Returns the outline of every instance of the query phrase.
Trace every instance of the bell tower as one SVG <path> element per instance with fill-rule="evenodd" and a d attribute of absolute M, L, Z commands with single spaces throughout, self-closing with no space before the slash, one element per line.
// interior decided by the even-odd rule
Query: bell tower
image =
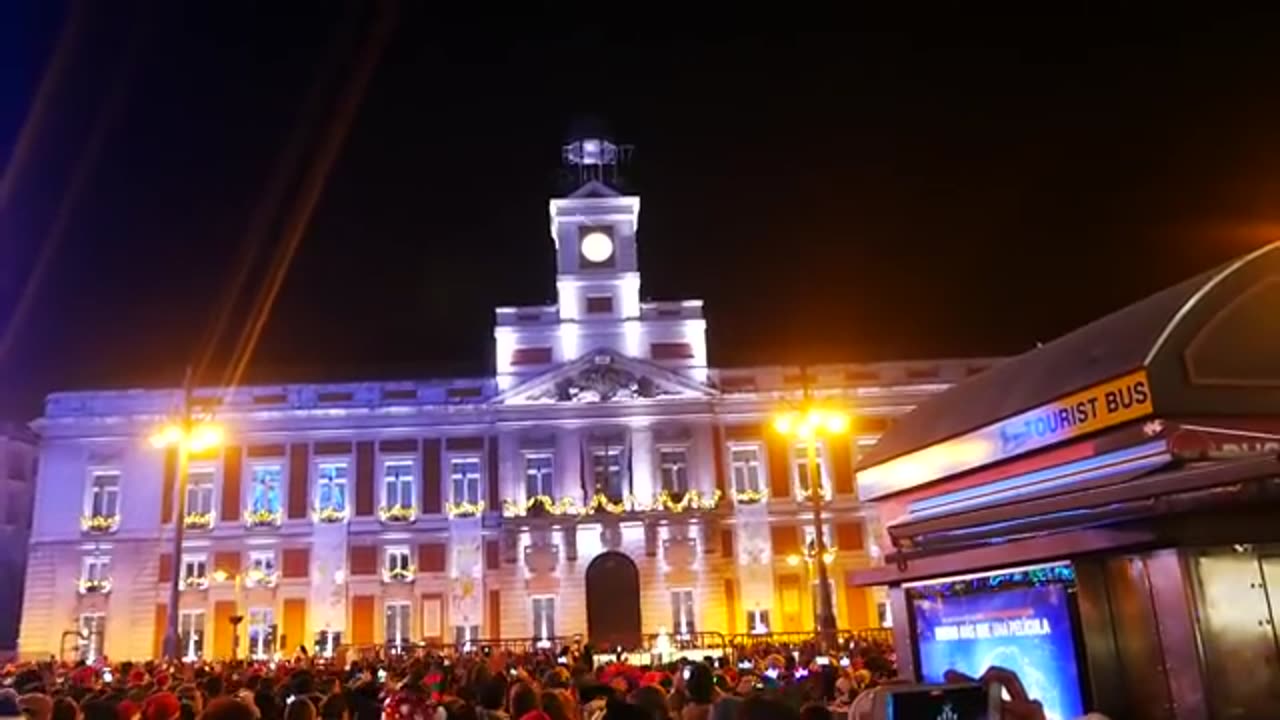
<path fill-rule="evenodd" d="M 557 290 L 560 319 L 569 321 L 620 320 L 640 317 L 639 275 L 636 238 L 640 206 L 640 197 L 623 194 L 615 189 L 622 164 L 630 149 L 599 137 L 577 138 L 562 148 L 562 159 L 577 178 L 578 187 L 570 195 L 550 200 L 551 233 L 557 257 Z"/>
<path fill-rule="evenodd" d="M 601 350 L 654 363 L 702 383 L 707 377 L 706 325 L 700 300 L 642 301 L 637 238 L 641 198 L 621 191 L 620 171 L 631 148 L 613 143 L 601 133 L 582 133 L 562 147 L 562 159 L 574 177 L 574 190 L 549 201 L 550 232 L 556 256 L 556 303 L 551 305 L 497 308 L 495 331 L 497 381 L 501 389 Z"/>

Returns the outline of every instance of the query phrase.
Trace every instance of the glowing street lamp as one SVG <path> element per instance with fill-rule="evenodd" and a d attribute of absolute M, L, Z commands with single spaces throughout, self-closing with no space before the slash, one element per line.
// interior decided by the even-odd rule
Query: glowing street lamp
<path fill-rule="evenodd" d="M 837 628 L 827 566 L 834 560 L 834 551 L 826 547 L 824 540 L 822 505 L 825 494 L 821 481 L 817 459 L 816 444 L 819 437 L 838 437 L 848 433 L 852 424 L 850 414 L 838 408 L 826 407 L 808 402 L 808 387 L 806 382 L 806 407 L 802 409 L 786 409 L 775 414 L 772 424 L 775 431 L 786 437 L 804 441 L 807 452 L 807 492 L 812 510 L 815 543 L 811 559 L 820 559 L 813 563 L 817 570 L 819 589 L 818 629 L 823 647 L 830 647 L 834 642 Z M 798 555 L 792 555 L 785 558 L 789 565 L 796 566 L 802 561 Z"/>
<path fill-rule="evenodd" d="M 191 453 L 202 453 L 220 446 L 223 441 L 224 433 L 221 427 L 212 423 L 192 421 L 190 410 L 190 375 L 184 393 L 183 415 L 180 423 L 169 424 L 157 430 L 148 440 L 154 449 L 175 449 L 177 458 L 176 476 L 176 512 L 174 516 L 174 538 L 173 557 L 176 564 L 182 556 L 186 494 L 188 480 L 189 460 Z M 167 658 L 175 659 L 179 658 L 179 595 L 181 588 L 180 572 L 173 572 L 171 577 L 167 628 L 164 640 L 164 651 Z"/>

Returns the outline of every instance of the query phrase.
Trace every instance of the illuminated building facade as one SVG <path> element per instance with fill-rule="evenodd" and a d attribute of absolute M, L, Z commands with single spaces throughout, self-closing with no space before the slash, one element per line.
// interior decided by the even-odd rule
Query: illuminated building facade
<path fill-rule="evenodd" d="M 34 433 L 23 427 L 7 425 L 0 427 L 0 578 L 22 578 L 25 572 L 28 536 L 30 531 L 36 464 L 36 439 Z M 0 655 L 15 650 L 22 596 L 22 583 L 11 581 L 0 584 Z"/>
<path fill-rule="evenodd" d="M 874 562 L 871 522 L 853 492 L 853 461 L 897 415 L 994 361 L 972 360 L 785 368 L 712 369 L 708 364 L 705 321 L 700 300 L 642 302 L 637 246 L 641 199 L 615 191 L 610 181 L 620 149 L 602 140 L 582 140 L 565 148 L 566 159 L 582 174 L 578 190 L 550 202 L 550 228 L 557 264 L 555 304 L 496 309 L 497 372 L 489 377 L 420 381 L 242 387 L 229 392 L 199 390 L 195 401 L 227 429 L 228 443 L 214 454 L 192 459 L 185 518 L 174 518 L 174 460 L 143 440 L 181 401 L 177 389 L 54 393 L 36 426 L 42 435 L 41 469 L 21 638 L 23 655 L 82 654 L 138 659 L 158 654 L 167 616 L 167 581 L 180 573 L 182 648 L 189 654 L 224 657 L 233 651 L 232 616 L 242 616 L 237 653 L 257 655 L 300 644 L 454 643 L 480 639 L 583 637 L 629 645 L 644 634 L 805 630 L 813 627 L 812 559 L 805 554 L 808 526 L 806 452 L 766 432 L 767 416 L 783 402 L 800 400 L 805 377 L 815 393 L 855 408 L 859 419 L 849 438 L 819 448 L 834 554 L 829 560 L 841 628 L 873 627 L 884 619 L 885 598 L 849 583 L 849 572 Z M 170 554 L 175 519 L 188 531 L 181 557 Z"/>

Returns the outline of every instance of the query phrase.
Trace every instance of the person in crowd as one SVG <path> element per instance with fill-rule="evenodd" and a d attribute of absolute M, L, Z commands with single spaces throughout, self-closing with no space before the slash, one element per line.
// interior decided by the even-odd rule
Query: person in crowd
<path fill-rule="evenodd" d="M 308 697 L 299 695 L 293 695 L 287 703 L 284 715 L 284 720 L 316 720 L 317 710 Z"/>
<path fill-rule="evenodd" d="M 60 697 L 54 700 L 51 715 L 51 720 L 82 720 L 82 718 L 79 706 L 71 697 Z"/>
<path fill-rule="evenodd" d="M 53 700 L 43 692 L 31 692 L 21 696 L 18 701 L 22 713 L 30 720 L 50 720 L 53 707 Z"/>
<path fill-rule="evenodd" d="M 511 686 L 508 696 L 508 712 L 512 720 L 522 720 L 528 715 L 541 710 L 539 694 L 528 684 L 524 682 L 517 682 Z"/>

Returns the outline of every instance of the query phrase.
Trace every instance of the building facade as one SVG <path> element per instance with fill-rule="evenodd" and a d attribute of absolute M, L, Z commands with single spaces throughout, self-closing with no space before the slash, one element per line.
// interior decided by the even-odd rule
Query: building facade
<path fill-rule="evenodd" d="M 0 426 L 0 528 L 0 578 L 13 579 L 0 584 L 0 656 L 16 649 L 23 585 L 17 579 L 24 577 L 35 487 L 37 437 L 23 426 Z"/>
<path fill-rule="evenodd" d="M 827 558 L 841 627 L 861 628 L 885 622 L 885 598 L 851 584 L 849 572 L 875 562 L 871 517 L 855 497 L 852 468 L 859 449 L 922 399 L 994 363 L 990 359 L 787 368 L 712 369 L 708 364 L 705 321 L 700 300 L 642 302 L 637 246 L 641 199 L 615 191 L 609 180 L 619 149 L 603 140 L 582 140 L 565 148 L 566 159 L 581 173 L 579 190 L 550 202 L 550 228 L 557 264 L 555 304 L 496 309 L 497 372 L 482 378 L 346 384 L 265 386 L 198 390 L 193 404 L 227 429 L 227 445 L 191 461 L 184 517 L 175 517 L 175 461 L 144 439 L 180 407 L 178 390 L 53 393 L 39 421 L 41 467 L 19 644 L 24 656 L 79 653 L 139 659 L 158 654 L 167 620 L 167 585 L 175 572 L 181 577 L 180 626 L 184 653 L 207 656 L 264 655 L 283 647 L 567 637 L 619 640 L 643 633 L 752 632 L 811 629 L 815 607 L 811 552 L 806 451 L 767 431 L 769 413 L 802 397 L 803 388 L 857 411 L 852 434 L 818 446 L 832 557 Z M 179 558 L 171 552 L 174 522 L 184 523 L 186 540 Z"/>

